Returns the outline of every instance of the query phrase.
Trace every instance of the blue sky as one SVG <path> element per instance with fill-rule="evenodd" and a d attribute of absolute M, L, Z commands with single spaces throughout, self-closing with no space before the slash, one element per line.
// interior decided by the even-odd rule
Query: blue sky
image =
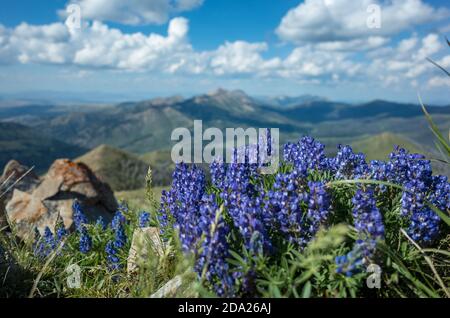
<path fill-rule="evenodd" d="M 188 95 L 206 92 L 216 88 L 243 89 L 253 95 L 290 95 L 315 94 L 337 100 L 362 101 L 378 98 L 403 101 L 416 101 L 418 91 L 428 102 L 444 104 L 450 101 L 450 81 L 426 61 L 427 56 L 450 68 L 450 49 L 445 44 L 445 36 L 450 36 L 450 4 L 443 0 L 306 0 L 127 0 L 49 0 L 33 1 L 17 0 L 2 4 L 0 15 L 0 94 L 4 96 L 51 96 L 65 94 L 72 96 L 83 95 L 83 99 L 129 100 L 177 94 Z M 81 28 L 66 25 L 66 6 L 76 4 L 80 10 Z M 381 18 L 379 28 L 367 27 L 369 17 Z M 367 9 L 373 4 L 377 5 L 380 15 Z"/>

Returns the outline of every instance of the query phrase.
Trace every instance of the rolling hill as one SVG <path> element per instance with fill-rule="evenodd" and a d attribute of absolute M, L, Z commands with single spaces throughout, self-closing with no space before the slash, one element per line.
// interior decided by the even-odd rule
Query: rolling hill
<path fill-rule="evenodd" d="M 172 179 L 171 177 L 175 167 L 175 165 L 172 160 L 170 150 L 159 150 L 140 155 L 140 159 L 147 163 L 152 169 L 152 173 L 153 183 L 159 186 L 170 185 Z"/>
<path fill-rule="evenodd" d="M 44 172 L 56 158 L 69 158 L 78 156 L 86 151 L 85 148 L 67 143 L 47 136 L 43 134 L 38 130 L 16 123 L 12 123 L 0 122 L 0 167 L 4 167 L 9 160 L 14 159 L 27 166 L 35 166 L 35 171 L 39 174 Z"/>
<path fill-rule="evenodd" d="M 395 146 L 399 146 L 408 150 L 414 153 L 425 153 L 424 149 L 415 143 L 403 137 L 392 133 L 387 132 L 381 134 L 365 137 L 359 140 L 354 141 L 351 145 L 354 151 L 359 152 L 363 152 L 366 156 L 367 160 L 388 160 L 390 154 L 393 150 Z"/>
<path fill-rule="evenodd" d="M 37 106 L 42 112 L 33 109 L 33 105 L 5 106 L 0 111 L 0 121 L 27 123 L 26 126 L 10 126 L 10 130 L 18 130 L 24 134 L 28 131 L 28 137 L 22 136 L 22 144 L 27 140 L 30 153 L 26 154 L 22 151 L 20 158 L 25 158 L 27 164 L 38 162 L 40 169 L 45 170 L 51 161 L 62 155 L 66 157 L 76 157 L 88 150 L 105 144 L 137 155 L 122 162 L 135 162 L 137 166 L 144 166 L 134 160 L 150 163 L 164 171 L 170 168 L 163 158 L 170 157 L 167 152 L 148 154 L 157 151 L 170 149 L 175 142 L 171 142 L 171 134 L 174 128 L 181 127 L 192 129 L 193 121 L 199 119 L 203 120 L 203 128 L 214 127 L 221 129 L 243 127 L 272 127 L 280 129 L 281 143 L 291 140 L 296 140 L 303 135 L 311 135 L 326 144 L 329 152 L 333 152 L 338 143 L 348 144 L 357 143 L 361 138 L 390 132 L 406 140 L 412 140 L 425 151 L 430 151 L 434 148 L 432 135 L 419 105 L 403 104 L 379 100 L 359 105 L 353 105 L 316 98 L 281 99 L 282 106 L 252 98 L 240 90 L 230 91 L 220 89 L 213 92 L 186 98 L 175 96 L 167 98 L 159 98 L 138 102 L 127 102 L 115 105 L 87 108 L 47 106 Z M 450 125 L 450 106 L 442 107 L 429 106 L 428 109 L 439 127 L 446 130 Z M 50 136 L 65 141 L 61 142 L 51 138 L 53 151 L 33 153 L 34 149 L 47 148 L 48 142 L 33 142 L 34 136 Z M 18 155 L 14 147 L 3 147 L 2 154 L 6 161 Z M 165 176 L 154 175 L 155 181 L 161 184 L 166 183 Z M 3 142 L 13 143 L 14 137 L 5 135 Z M 384 143 L 395 142 L 395 138 Z M 380 142 L 374 139 L 366 142 Z"/>
<path fill-rule="evenodd" d="M 145 179 L 149 165 L 152 169 L 152 180 L 154 186 L 165 186 L 170 184 L 174 165 L 170 156 L 170 151 L 156 151 L 140 156 L 106 145 L 100 145 L 87 153 L 75 159 L 75 161 L 82 162 L 89 166 L 99 177 L 110 185 L 114 191 L 124 191 L 140 189 L 145 186 Z"/>
<path fill-rule="evenodd" d="M 90 167 L 95 172 L 98 177 L 109 184 L 114 191 L 131 190 L 142 188 L 145 184 L 145 178 L 148 168 L 147 164 L 131 153 L 105 145 L 101 145 L 74 160 L 78 162 L 82 162 Z"/>
<path fill-rule="evenodd" d="M 380 134 L 365 137 L 355 141 L 351 144 L 354 151 L 359 152 L 363 152 L 366 156 L 367 161 L 374 160 L 389 160 L 389 155 L 393 150 L 395 146 L 399 146 L 408 150 L 412 153 L 417 153 L 424 154 L 429 160 L 430 158 L 434 174 L 441 174 L 450 177 L 450 171 L 449 166 L 435 159 L 440 157 L 436 150 L 428 151 L 415 142 L 405 137 L 388 132 Z"/>
<path fill-rule="evenodd" d="M 324 140 L 328 144 L 349 143 L 365 135 L 378 134 L 388 131 L 411 138 L 422 144 L 428 144 L 432 136 L 419 106 L 379 101 L 358 105 L 352 105 L 322 100 L 311 100 L 295 106 L 279 107 L 264 104 L 248 96 L 243 91 L 226 91 L 220 89 L 214 92 L 185 99 L 178 97 L 151 100 L 134 103 L 128 102 L 95 111 L 87 112 L 76 111 L 51 118 L 44 123 L 37 121 L 36 127 L 51 136 L 57 136 L 63 140 L 90 149 L 102 144 L 106 144 L 135 153 L 143 154 L 151 151 L 171 148 L 170 138 L 172 130 L 177 127 L 192 129 L 194 119 L 202 119 L 204 128 L 217 127 L 221 129 L 229 127 L 276 127 L 280 129 L 282 142 L 298 138 L 301 135 L 308 134 Z M 450 107 L 435 107 L 430 106 L 429 110 L 440 127 L 448 127 L 450 123 Z"/>

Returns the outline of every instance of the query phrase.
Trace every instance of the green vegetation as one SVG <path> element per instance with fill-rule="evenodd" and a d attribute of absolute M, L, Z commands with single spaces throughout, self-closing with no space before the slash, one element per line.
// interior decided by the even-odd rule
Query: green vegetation
<path fill-rule="evenodd" d="M 418 145 L 411 141 L 399 135 L 394 134 L 387 132 L 381 134 L 370 136 L 354 141 L 351 145 L 353 149 L 357 152 L 363 152 L 366 156 L 367 160 L 385 160 L 392 151 L 395 146 L 399 146 L 408 150 L 415 153 L 424 153 L 423 149 Z"/>
<path fill-rule="evenodd" d="M 147 205 L 146 195 L 146 191 L 145 187 L 140 189 L 127 191 L 121 191 L 115 192 L 115 195 L 118 200 L 124 201 L 128 203 L 130 207 L 133 207 L 137 209 L 144 209 Z M 162 191 L 168 189 L 168 187 L 153 187 L 152 190 L 158 203 L 160 200 Z"/>

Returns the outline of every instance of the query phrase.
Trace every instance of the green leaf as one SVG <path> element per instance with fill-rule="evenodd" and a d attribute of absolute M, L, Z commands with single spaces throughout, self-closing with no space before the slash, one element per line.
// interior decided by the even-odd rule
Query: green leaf
<path fill-rule="evenodd" d="M 237 253 L 234 251 L 231 250 L 229 251 L 232 256 L 242 264 L 245 264 L 246 263 L 244 259 Z"/>
<path fill-rule="evenodd" d="M 303 289 L 302 294 L 302 298 L 310 298 L 311 292 L 311 282 L 308 280 L 304 286 Z"/>

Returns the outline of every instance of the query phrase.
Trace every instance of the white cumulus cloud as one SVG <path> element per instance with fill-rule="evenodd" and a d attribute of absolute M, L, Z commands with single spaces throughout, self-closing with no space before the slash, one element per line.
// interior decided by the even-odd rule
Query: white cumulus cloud
<path fill-rule="evenodd" d="M 279 37 L 283 40 L 296 43 L 346 41 L 357 39 L 364 39 L 371 36 L 390 36 L 413 26 L 448 17 L 449 13 L 447 9 L 436 9 L 420 0 L 395 0 L 389 1 L 367 0 L 307 0 L 289 11 L 283 18 L 276 31 Z M 380 8 L 381 28 L 369 28 L 367 22 L 374 12 L 367 9 L 374 4 Z"/>
<path fill-rule="evenodd" d="M 68 3 L 80 5 L 82 19 L 104 21 L 108 21 L 131 25 L 160 24 L 167 22 L 171 15 L 177 14 L 184 11 L 188 11 L 196 8 L 202 5 L 203 0 L 73 0 Z M 66 11 L 61 11 L 61 15 L 66 15 Z"/>

